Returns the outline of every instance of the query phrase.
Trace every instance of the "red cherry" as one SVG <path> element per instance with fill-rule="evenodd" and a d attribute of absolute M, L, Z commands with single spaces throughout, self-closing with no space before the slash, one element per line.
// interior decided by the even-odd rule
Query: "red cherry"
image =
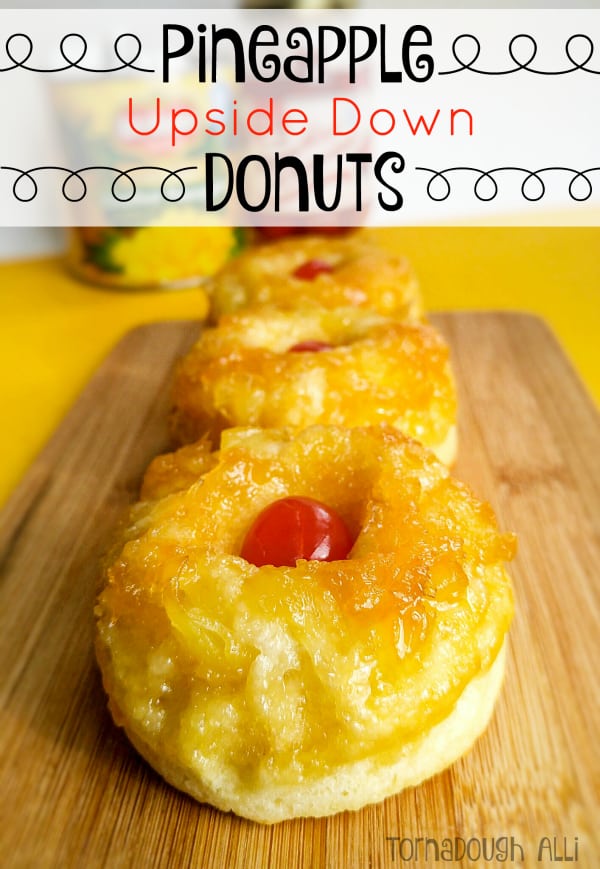
<path fill-rule="evenodd" d="M 292 276 L 304 280 L 312 280 L 320 274 L 325 273 L 329 273 L 333 271 L 333 266 L 324 260 L 314 259 L 305 262 L 295 269 Z"/>
<path fill-rule="evenodd" d="M 332 561 L 346 559 L 354 543 L 343 520 L 335 510 L 314 499 L 301 497 L 288 497 L 273 502 L 260 513 L 246 534 L 240 554 L 246 560 L 258 567 L 265 565 L 294 567 L 298 559 Z"/>
<path fill-rule="evenodd" d="M 277 226 L 273 226 L 269 227 L 263 227 L 257 228 L 257 231 L 262 238 L 269 240 L 275 240 L 292 234 L 296 234 L 297 228 L 293 227 Z"/>
<path fill-rule="evenodd" d="M 323 352 L 321 351 L 332 349 L 333 345 L 323 341 L 317 340 L 306 340 L 293 345 L 288 350 L 288 352 Z"/>
<path fill-rule="evenodd" d="M 315 230 L 310 229 L 307 231 L 322 234 L 344 234 L 349 232 L 353 227 L 326 226 L 322 226 L 314 229 Z"/>
<path fill-rule="evenodd" d="M 284 226 L 266 226 L 256 228 L 257 235 L 268 241 L 275 240 L 290 235 L 321 234 L 344 234 L 349 232 L 353 227 L 326 226 L 316 227 L 306 227 L 298 226 L 294 227 Z"/>

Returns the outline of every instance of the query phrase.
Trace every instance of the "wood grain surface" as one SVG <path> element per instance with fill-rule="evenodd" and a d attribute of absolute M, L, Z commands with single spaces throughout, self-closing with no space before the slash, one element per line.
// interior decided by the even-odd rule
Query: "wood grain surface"
<path fill-rule="evenodd" d="M 119 514 L 134 497 L 145 464 L 167 444 L 165 423 L 172 363 L 192 342 L 199 327 L 190 323 L 162 323 L 132 331 L 106 360 L 23 481 L 3 513 L 0 537 L 0 659 L 2 663 L 0 865 L 8 867 L 143 867 L 360 869 L 364 867 L 521 865 L 537 866 L 570 861 L 579 866 L 600 867 L 598 763 L 599 714 L 598 670 L 599 598 L 600 433 L 597 413 L 549 331 L 540 321 L 523 315 L 458 313 L 434 318 L 451 342 L 460 391 L 460 460 L 455 472 L 495 506 L 502 526 L 519 534 L 519 552 L 513 567 L 517 601 L 505 686 L 489 729 L 465 758 L 426 784 L 359 812 L 263 827 L 200 805 L 166 785 L 136 754 L 109 718 L 92 651 L 92 612 L 99 561 Z M 436 862 L 434 845 L 415 842 L 418 837 L 453 840 Z M 460 856 L 467 841 L 470 857 Z"/>

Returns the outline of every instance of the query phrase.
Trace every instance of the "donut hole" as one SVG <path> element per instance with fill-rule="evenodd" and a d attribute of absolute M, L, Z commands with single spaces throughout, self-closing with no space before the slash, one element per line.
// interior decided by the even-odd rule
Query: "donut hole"
<path fill-rule="evenodd" d="M 292 276 L 297 279 L 309 281 L 314 280 L 321 275 L 326 274 L 330 274 L 334 271 L 334 267 L 330 263 L 325 260 L 319 259 L 306 260 L 292 272 Z"/>
<path fill-rule="evenodd" d="M 221 471 L 225 478 L 215 476 L 213 490 L 211 474 L 205 478 L 203 496 L 211 516 L 209 533 L 202 538 L 214 551 L 224 555 L 238 556 L 249 529 L 260 513 L 276 501 L 293 497 L 306 498 L 321 502 L 339 514 L 354 541 L 359 537 L 365 517 L 366 497 L 372 487 L 373 467 L 376 457 L 365 456 L 364 463 L 349 462 L 347 452 L 342 458 L 332 455 L 331 443 L 326 444 L 319 438 L 312 442 L 296 442 L 291 434 L 280 435 L 272 431 L 263 432 L 242 429 L 225 431 L 221 444 Z M 227 484 L 225 495 L 221 485 L 223 478 Z M 234 490 L 230 493 L 230 481 L 234 481 Z M 247 458 L 251 448 L 252 460 Z"/>

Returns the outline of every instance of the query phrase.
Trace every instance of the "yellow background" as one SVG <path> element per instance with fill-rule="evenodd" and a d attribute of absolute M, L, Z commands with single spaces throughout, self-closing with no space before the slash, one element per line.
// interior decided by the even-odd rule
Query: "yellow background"
<path fill-rule="evenodd" d="M 137 324 L 154 321 L 203 317 L 206 309 L 203 295 L 195 290 L 147 293 L 104 291 L 80 283 L 67 274 L 59 258 L 0 265 L 0 364 L 3 382 L 2 397 L 4 423 L 0 428 L 2 463 L 0 473 L 0 501 L 4 501 L 97 366 L 120 337 Z M 407 253 L 419 276 L 428 310 L 503 309 L 532 312 L 544 317 L 556 334 L 596 400 L 600 400 L 600 228 L 466 228 L 454 227 L 381 230 L 386 245 Z"/>

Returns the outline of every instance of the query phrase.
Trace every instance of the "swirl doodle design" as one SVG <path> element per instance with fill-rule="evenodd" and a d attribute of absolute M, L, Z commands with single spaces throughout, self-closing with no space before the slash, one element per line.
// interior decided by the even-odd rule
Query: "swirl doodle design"
<path fill-rule="evenodd" d="M 26 170 L 11 166 L 0 166 L 0 170 L 7 170 L 18 174 L 12 185 L 12 192 L 15 199 L 23 203 L 32 202 L 39 193 L 39 186 L 34 175 L 51 169 L 67 174 L 61 186 L 61 193 L 66 200 L 73 203 L 81 202 L 88 194 L 88 185 L 82 174 L 97 170 L 111 172 L 116 176 L 111 183 L 110 192 L 115 201 L 123 203 L 131 202 L 136 197 L 137 187 L 131 173 L 142 171 L 154 171 L 165 175 L 159 188 L 162 199 L 171 203 L 180 202 L 186 195 L 186 186 L 179 173 L 199 169 L 196 165 L 171 169 L 155 166 L 137 166 L 125 170 L 107 166 L 88 166 L 74 170 L 59 166 L 40 166 Z"/>
<path fill-rule="evenodd" d="M 564 47 L 566 57 L 570 65 L 558 70 L 544 69 L 534 66 L 534 61 L 538 52 L 538 46 L 534 37 L 524 33 L 515 35 L 508 44 L 508 53 L 513 65 L 507 68 L 499 70 L 486 69 L 476 66 L 481 53 L 481 43 L 475 35 L 465 33 L 456 37 L 452 44 L 452 54 L 458 66 L 452 69 L 441 71 L 437 75 L 452 75 L 467 70 L 481 75 L 496 76 L 504 76 L 520 71 L 525 71 L 536 75 L 549 76 L 558 76 L 580 71 L 594 75 L 600 75 L 600 70 L 589 65 L 595 50 L 594 42 L 588 35 L 581 33 L 571 35 L 567 40 Z"/>
<path fill-rule="evenodd" d="M 426 187 L 427 194 L 432 201 L 439 202 L 445 201 L 451 195 L 452 189 L 450 181 L 446 176 L 450 173 L 461 172 L 470 172 L 476 174 L 472 192 L 478 200 L 484 202 L 492 201 L 499 194 L 499 184 L 494 176 L 501 173 L 512 172 L 524 174 L 520 189 L 523 198 L 530 202 L 536 202 L 542 199 L 547 191 L 542 175 L 552 172 L 564 172 L 571 176 L 568 186 L 568 194 L 574 202 L 585 202 L 592 196 L 594 189 L 589 174 L 600 171 L 600 166 L 579 170 L 557 166 L 543 168 L 534 170 L 508 166 L 487 170 L 470 167 L 451 167 L 441 170 L 418 166 L 416 170 L 430 173 L 431 175 Z"/>
<path fill-rule="evenodd" d="M 6 39 L 4 47 L 6 55 L 12 63 L 4 67 L 0 67 L 0 72 L 8 72 L 19 68 L 38 73 L 55 73 L 73 69 L 91 73 L 110 73 L 128 69 L 151 74 L 155 69 L 136 65 L 142 51 L 141 39 L 135 33 L 123 33 L 116 37 L 113 44 L 113 51 L 120 64 L 110 67 L 96 69 L 85 65 L 83 62 L 88 52 L 88 42 L 80 33 L 67 33 L 61 40 L 59 44 L 60 55 L 65 62 L 63 65 L 51 68 L 40 68 L 29 63 L 35 50 L 32 39 L 25 33 L 14 33 Z"/>

